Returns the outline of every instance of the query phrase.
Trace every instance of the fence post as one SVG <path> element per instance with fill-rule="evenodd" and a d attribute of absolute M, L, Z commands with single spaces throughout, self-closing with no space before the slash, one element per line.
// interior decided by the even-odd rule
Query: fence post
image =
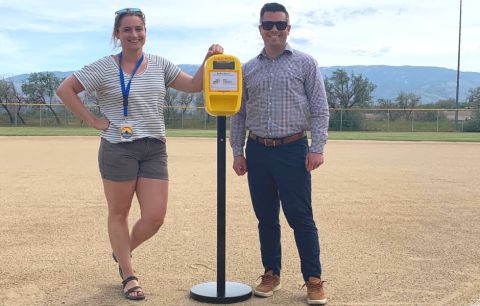
<path fill-rule="evenodd" d="M 437 110 L 437 132 L 439 132 L 439 110 Z"/>
<path fill-rule="evenodd" d="M 340 131 L 342 131 L 343 119 L 343 111 L 344 110 L 340 109 L 341 114 L 340 127 Z"/>
<path fill-rule="evenodd" d="M 67 111 L 66 105 L 65 107 L 64 105 L 65 111 L 64 109 L 65 115 L 65 126 L 68 126 Z"/>
<path fill-rule="evenodd" d="M 42 106 L 39 106 L 40 118 L 40 126 L 42 126 Z"/>
<path fill-rule="evenodd" d="M 366 117 L 366 113 L 367 112 L 363 111 L 364 119 L 364 133 L 366 130 L 366 119 L 367 121 Z"/>
<path fill-rule="evenodd" d="M 184 126 L 184 113 L 182 108 L 182 120 L 181 127 L 183 130 Z"/>
<path fill-rule="evenodd" d="M 412 109 L 412 133 L 414 130 L 414 112 Z"/>
<path fill-rule="evenodd" d="M 15 125 L 17 128 L 17 121 L 18 114 L 19 110 L 18 112 L 19 105 L 15 105 Z"/>
<path fill-rule="evenodd" d="M 390 118 L 389 114 L 389 110 L 387 110 L 387 132 L 389 132 L 389 116 Z"/>
<path fill-rule="evenodd" d="M 207 128 L 207 113 L 205 107 L 204 109 L 204 119 L 205 131 Z"/>

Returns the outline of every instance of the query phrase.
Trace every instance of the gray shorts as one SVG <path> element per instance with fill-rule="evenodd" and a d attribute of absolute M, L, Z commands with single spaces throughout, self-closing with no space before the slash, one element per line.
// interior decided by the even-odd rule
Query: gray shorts
<path fill-rule="evenodd" d="M 122 182 L 135 180 L 139 177 L 154 179 L 168 180 L 168 172 L 167 161 L 166 144 L 160 140 L 153 138 L 143 138 L 129 142 L 111 143 L 102 137 L 98 155 L 99 167 L 102 178 L 113 181 Z"/>

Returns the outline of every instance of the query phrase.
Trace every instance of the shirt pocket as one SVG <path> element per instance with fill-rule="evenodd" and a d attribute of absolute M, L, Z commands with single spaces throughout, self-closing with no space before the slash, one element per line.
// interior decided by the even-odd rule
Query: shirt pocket
<path fill-rule="evenodd" d="M 249 100 L 259 100 L 268 92 L 270 85 L 269 86 L 270 81 L 267 75 L 265 75 L 261 73 L 255 73 L 250 75 L 246 78 L 245 83 L 248 94 Z"/>
<path fill-rule="evenodd" d="M 279 98 L 283 100 L 288 106 L 294 106 L 299 103 L 299 97 L 304 94 L 305 90 L 303 82 L 301 78 L 294 72 L 290 70 L 285 70 L 277 75 L 275 85 L 275 95 Z"/>

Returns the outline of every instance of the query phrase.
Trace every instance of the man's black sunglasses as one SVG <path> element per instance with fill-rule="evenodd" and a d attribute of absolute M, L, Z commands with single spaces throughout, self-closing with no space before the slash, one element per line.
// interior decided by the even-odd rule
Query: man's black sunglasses
<path fill-rule="evenodd" d="M 262 28 L 265 30 L 272 30 L 274 25 L 275 25 L 276 29 L 279 30 L 284 30 L 286 29 L 288 25 L 286 21 L 275 21 L 277 22 L 269 21 L 263 21 L 261 24 Z"/>

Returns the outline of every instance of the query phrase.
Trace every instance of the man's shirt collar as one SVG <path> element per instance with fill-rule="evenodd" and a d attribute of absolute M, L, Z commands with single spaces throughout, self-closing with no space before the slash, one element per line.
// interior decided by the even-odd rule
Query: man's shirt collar
<path fill-rule="evenodd" d="M 293 50 L 289 44 L 287 43 L 284 49 L 279 55 L 277 58 L 281 56 L 281 55 L 285 53 L 286 54 L 293 54 Z M 257 59 L 259 59 L 263 57 L 268 58 L 269 58 L 267 54 L 266 53 L 265 48 L 263 48 L 259 55 L 258 54 Z"/>

